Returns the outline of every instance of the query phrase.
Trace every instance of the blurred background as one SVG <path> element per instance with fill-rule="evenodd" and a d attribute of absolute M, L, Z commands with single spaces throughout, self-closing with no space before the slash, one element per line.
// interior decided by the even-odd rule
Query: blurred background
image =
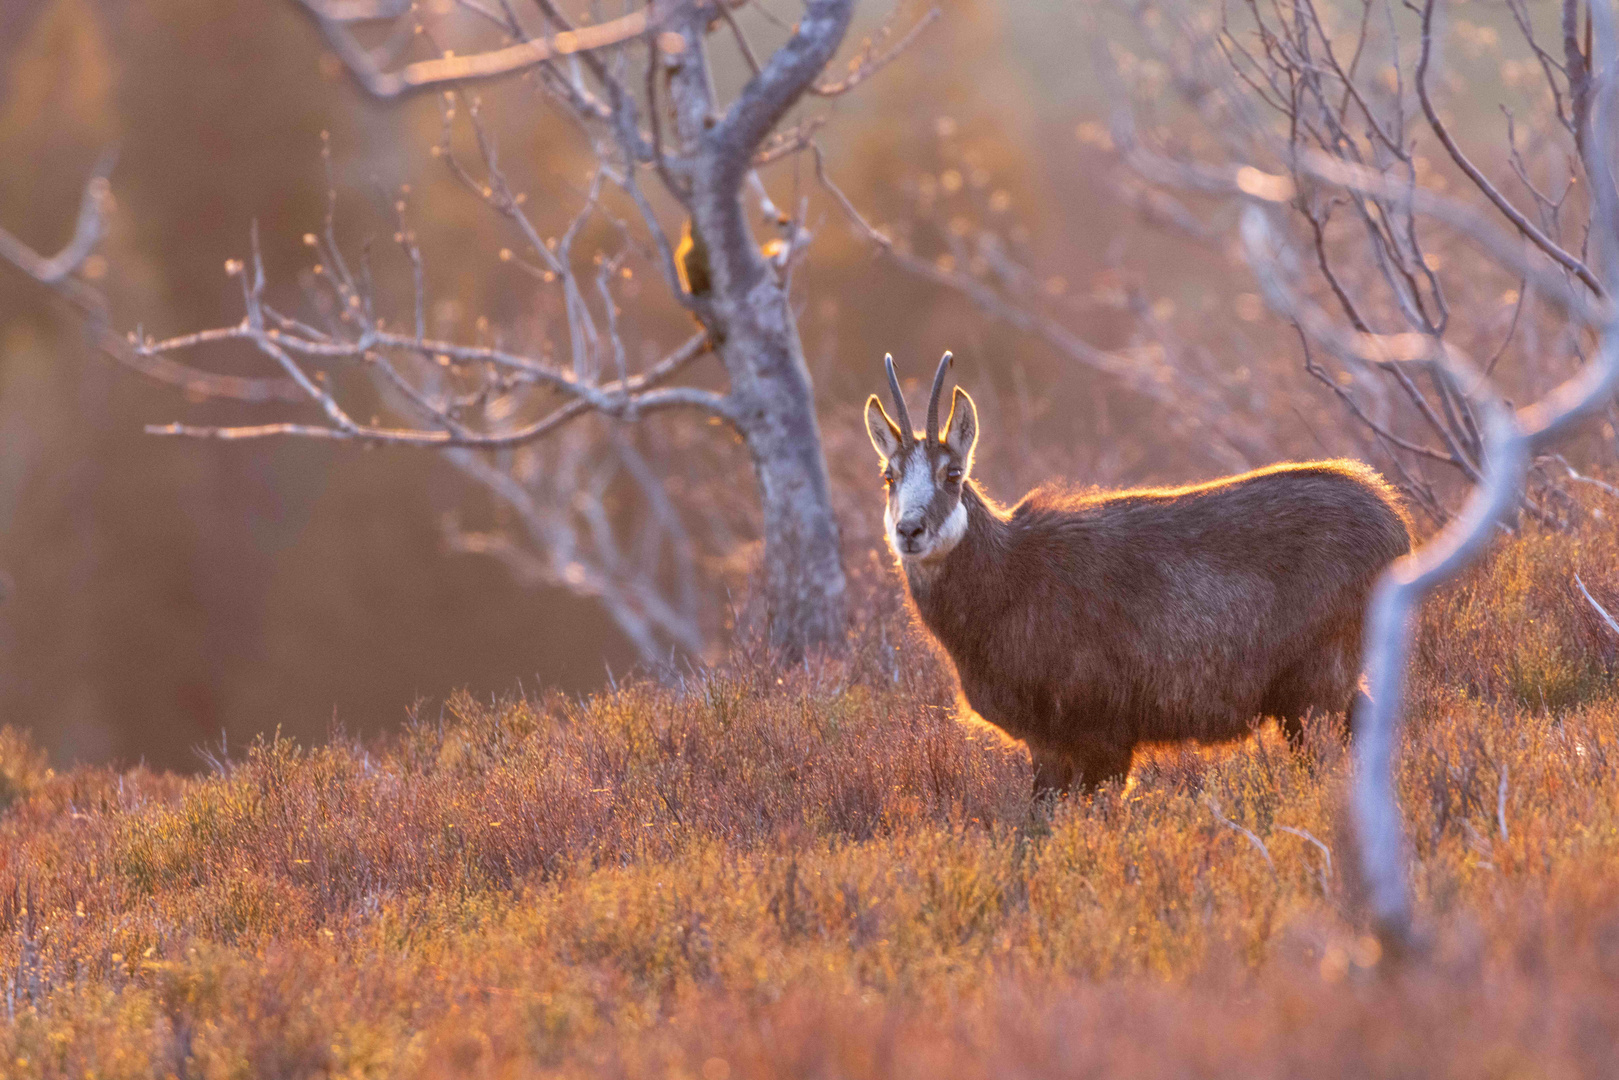
<path fill-rule="evenodd" d="M 441 520 L 477 501 L 460 473 L 431 453 L 300 442 L 186 443 L 142 434 L 148 422 L 241 420 L 250 408 L 197 404 L 106 359 L 87 342 L 80 317 L 8 265 L 0 268 L 0 721 L 30 729 L 60 762 L 116 760 L 192 769 L 198 745 L 242 746 L 265 731 L 316 740 L 332 726 L 375 733 L 464 686 L 482 697 L 521 688 L 584 692 L 633 667 L 637 656 L 597 605 L 563 590 L 523 584 L 494 559 L 447 550 Z M 389 231 L 386 193 L 408 183 L 441 321 L 501 320 L 517 286 L 490 273 L 494 223 L 428 153 L 443 119 L 434 99 L 378 105 L 356 91 L 312 24 L 287 1 L 247 5 L 191 0 L 0 0 L 0 223 L 40 251 L 55 252 L 71 233 L 85 177 L 108 146 L 118 150 L 110 231 L 88 273 L 108 292 L 116 325 L 162 336 L 237 322 L 242 300 L 223 263 L 245 255 L 250 222 L 258 220 L 273 278 L 305 264 L 299 237 L 318 227 L 326 206 L 320 132 L 330 132 L 334 170 L 352 235 Z M 855 203 L 946 271 L 960 270 L 948 243 L 989 221 L 1039 274 L 1036 288 L 1072 334 L 1109 349 L 1162 341 L 1178 325 L 1239 402 L 1233 425 L 1253 428 L 1246 462 L 1353 451 L 1330 394 L 1301 375 L 1296 340 L 1266 320 L 1253 287 L 1219 243 L 1189 245 L 1114 177 L 1093 44 L 1068 0 L 952 0 L 911 51 L 855 93 L 820 104 L 829 169 Z M 925 380 L 945 347 L 985 413 L 979 473 L 1003 499 L 1054 469 L 1078 484 L 1204 479 L 1241 464 L 1153 404 L 940 286 L 874 255 L 804 174 L 771 176 L 775 196 L 809 195 L 814 244 L 794 283 L 852 565 L 868 565 L 879 545 L 880 489 L 858 412 L 890 349 L 910 376 Z M 575 131 L 532 93 L 495 86 L 483 91 L 510 170 L 543 190 L 565 189 L 587 158 Z M 260 357 L 227 349 L 196 360 L 219 371 L 264 375 Z M 851 42 L 890 12 L 867 6 Z M 745 460 L 717 463 L 746 477 Z"/>

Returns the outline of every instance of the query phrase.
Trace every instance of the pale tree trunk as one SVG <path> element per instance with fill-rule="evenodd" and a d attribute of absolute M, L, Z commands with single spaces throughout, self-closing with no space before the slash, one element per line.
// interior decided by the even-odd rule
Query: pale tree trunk
<path fill-rule="evenodd" d="M 834 55 L 851 20 L 852 0 L 810 0 L 791 40 L 774 54 L 722 118 L 715 115 L 701 26 L 695 20 L 685 38 L 697 46 L 667 61 L 678 130 L 688 154 L 691 220 L 707 245 L 712 283 L 711 305 L 706 312 L 728 374 L 737 425 L 749 449 L 759 484 L 764 542 L 763 582 L 772 643 L 790 657 L 842 637 L 846 584 L 812 388 L 786 289 L 761 255 L 743 206 L 742 189 L 756 149 Z"/>
<path fill-rule="evenodd" d="M 755 295 L 755 302 L 776 306 L 776 327 L 751 326 L 727 341 L 722 355 L 729 369 L 747 365 L 753 382 L 747 395 L 737 395 L 743 404 L 742 428 L 756 471 L 760 495 L 764 544 L 763 580 L 773 643 L 791 654 L 841 638 L 845 579 L 840 557 L 838 528 L 831 506 L 828 479 L 809 380 L 796 331 L 780 290 L 769 289 L 776 297 Z"/>

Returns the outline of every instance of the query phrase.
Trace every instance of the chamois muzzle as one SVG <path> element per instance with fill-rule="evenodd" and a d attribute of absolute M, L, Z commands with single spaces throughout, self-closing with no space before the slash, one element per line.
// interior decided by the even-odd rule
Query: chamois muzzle
<path fill-rule="evenodd" d="M 894 532 L 900 544 L 902 554 L 916 554 L 921 550 L 922 542 L 926 529 L 924 515 L 918 512 L 895 523 Z"/>

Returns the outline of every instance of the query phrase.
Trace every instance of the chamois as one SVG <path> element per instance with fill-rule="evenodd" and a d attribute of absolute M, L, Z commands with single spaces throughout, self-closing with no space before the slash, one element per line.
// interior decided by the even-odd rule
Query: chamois
<path fill-rule="evenodd" d="M 887 484 L 885 529 L 918 616 L 952 659 L 969 709 L 1030 749 L 1036 796 L 1126 777 L 1138 744 L 1180 741 L 1219 742 L 1244 737 L 1265 717 L 1275 717 L 1291 739 L 1299 739 L 1306 714 L 1348 712 L 1359 685 L 1363 614 L 1374 582 L 1391 561 L 1410 550 L 1409 518 L 1386 481 L 1366 465 L 1346 460 L 1286 463 L 1187 487 L 1080 492 L 1040 487 L 1007 510 L 988 497 L 970 476 L 978 433 L 976 405 L 958 385 L 941 435 L 938 403 L 952 355 L 946 351 L 935 374 L 924 434 L 913 431 L 891 356 L 884 358 L 898 420 L 890 418 L 875 394 L 866 403 L 866 424 Z"/>

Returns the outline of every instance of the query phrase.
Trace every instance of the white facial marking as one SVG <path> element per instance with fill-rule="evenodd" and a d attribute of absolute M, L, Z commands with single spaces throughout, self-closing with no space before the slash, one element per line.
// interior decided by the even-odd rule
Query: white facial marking
<path fill-rule="evenodd" d="M 968 523 L 968 514 L 964 503 L 959 501 L 938 532 L 933 549 L 933 558 L 946 554 L 959 544 L 967 531 Z"/>
<path fill-rule="evenodd" d="M 907 551 L 896 530 L 898 522 L 923 510 L 934 499 L 936 487 L 931 468 L 924 457 L 900 469 L 900 478 L 888 502 L 884 517 L 885 532 L 892 550 L 907 563 L 932 562 L 946 555 L 959 543 L 967 530 L 968 520 L 966 508 L 959 502 L 941 527 L 932 534 L 925 533 L 911 542 L 920 548 L 915 551 Z"/>

